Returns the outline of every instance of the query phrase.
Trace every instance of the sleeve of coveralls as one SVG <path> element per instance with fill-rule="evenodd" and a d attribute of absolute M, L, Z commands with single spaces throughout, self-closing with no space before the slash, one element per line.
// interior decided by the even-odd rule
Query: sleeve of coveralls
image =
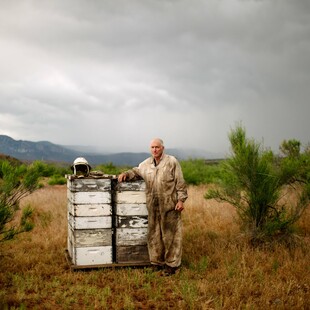
<path fill-rule="evenodd" d="M 187 188 L 185 180 L 184 181 L 182 170 L 180 165 L 178 161 L 176 161 L 175 173 L 176 185 L 177 196 L 179 201 L 185 202 L 188 196 L 187 193 Z"/>
<path fill-rule="evenodd" d="M 138 167 L 134 167 L 136 168 L 133 168 L 125 172 L 128 180 L 131 180 L 137 176 L 141 176 L 139 172 L 139 168 Z"/>

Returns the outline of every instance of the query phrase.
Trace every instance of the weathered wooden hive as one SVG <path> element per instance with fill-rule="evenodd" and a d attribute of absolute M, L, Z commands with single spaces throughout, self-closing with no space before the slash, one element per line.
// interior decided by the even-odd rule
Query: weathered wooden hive
<path fill-rule="evenodd" d="M 131 182 L 127 182 L 117 183 L 114 194 L 115 206 L 115 216 L 116 238 L 116 263 L 136 263 L 149 261 L 147 246 L 147 238 L 148 214 L 146 204 L 145 185 L 144 181 L 135 181 Z"/>
<path fill-rule="evenodd" d="M 68 206 L 67 210 L 68 218 L 68 226 L 67 251 L 72 267 L 81 268 L 86 267 L 124 265 L 135 265 L 148 264 L 149 260 L 147 248 L 147 224 L 148 224 L 144 181 L 125 182 L 117 183 L 117 180 L 111 176 L 99 177 L 84 177 L 72 175 L 67 175 L 67 188 Z"/>
<path fill-rule="evenodd" d="M 86 178 L 88 177 L 79 178 L 72 176 L 67 176 L 68 217 L 68 252 L 73 264 L 78 266 L 87 265 L 108 264 L 113 262 L 113 250 L 112 237 L 113 233 L 112 224 L 112 190 L 111 179 L 107 178 Z"/>

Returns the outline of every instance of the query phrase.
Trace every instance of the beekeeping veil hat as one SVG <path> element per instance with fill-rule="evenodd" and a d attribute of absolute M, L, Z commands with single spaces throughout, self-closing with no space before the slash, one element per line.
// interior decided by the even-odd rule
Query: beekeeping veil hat
<path fill-rule="evenodd" d="M 75 159 L 71 167 L 72 171 L 73 171 L 74 175 L 81 175 L 88 176 L 90 172 L 91 168 L 91 167 L 88 162 L 84 157 L 79 157 Z"/>

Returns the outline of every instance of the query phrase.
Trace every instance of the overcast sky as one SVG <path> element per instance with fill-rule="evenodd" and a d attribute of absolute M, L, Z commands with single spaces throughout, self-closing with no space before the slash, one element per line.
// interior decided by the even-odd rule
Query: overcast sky
<path fill-rule="evenodd" d="M 310 0 L 304 0 L 89 0 L 17 1 L 0 0 L 0 134 L 6 134 L 17 140 L 44 141 L 65 145 L 90 145 L 90 152 L 95 149 L 129 151 L 147 151 L 150 139 L 161 136 L 168 148 L 181 147 L 202 149 L 212 152 L 228 153 L 229 149 L 228 134 L 240 121 L 246 129 L 248 137 L 253 138 L 276 151 L 283 139 L 297 139 L 304 145 L 310 141 Z"/>

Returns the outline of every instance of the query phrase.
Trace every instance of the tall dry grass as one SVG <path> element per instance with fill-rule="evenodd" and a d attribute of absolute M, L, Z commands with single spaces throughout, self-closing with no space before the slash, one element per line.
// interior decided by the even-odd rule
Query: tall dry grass
<path fill-rule="evenodd" d="M 310 215 L 309 209 L 300 222 L 300 241 L 290 248 L 279 245 L 272 248 L 251 248 L 240 233 L 234 208 L 227 204 L 219 204 L 214 201 L 206 201 L 203 196 L 207 190 L 207 186 L 189 187 L 189 196 L 183 216 L 184 234 L 183 266 L 178 274 L 170 277 L 163 277 L 147 268 L 106 268 L 71 272 L 64 255 L 66 247 L 67 230 L 66 207 L 66 186 L 47 186 L 23 200 L 22 205 L 30 204 L 35 210 L 35 227 L 33 231 L 21 235 L 15 240 L 1 244 L 0 253 L 0 309 L 263 309 L 309 309 L 310 291 L 309 223 Z"/>

